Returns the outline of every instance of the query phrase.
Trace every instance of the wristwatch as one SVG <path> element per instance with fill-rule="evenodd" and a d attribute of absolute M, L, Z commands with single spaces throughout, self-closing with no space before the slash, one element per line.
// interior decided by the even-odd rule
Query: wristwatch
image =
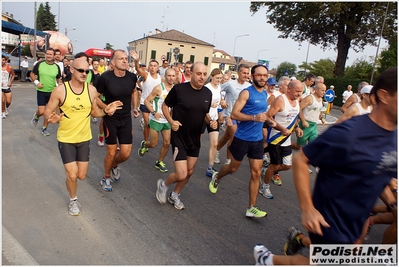
<path fill-rule="evenodd" d="M 155 116 L 156 112 L 154 111 L 150 113 L 153 114 L 151 115 Z"/>

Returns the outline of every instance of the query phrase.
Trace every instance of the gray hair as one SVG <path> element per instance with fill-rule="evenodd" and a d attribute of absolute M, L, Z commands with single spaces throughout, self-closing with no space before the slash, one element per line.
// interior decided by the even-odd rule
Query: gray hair
<path fill-rule="evenodd" d="M 360 91 L 364 86 L 369 85 L 369 83 L 365 81 L 363 81 L 359 83 L 358 86 L 358 90 Z"/>
<path fill-rule="evenodd" d="M 283 82 L 287 80 L 290 81 L 291 81 L 290 77 L 286 76 L 281 76 L 283 77 L 280 77 L 278 81 L 278 85 L 282 84 Z"/>

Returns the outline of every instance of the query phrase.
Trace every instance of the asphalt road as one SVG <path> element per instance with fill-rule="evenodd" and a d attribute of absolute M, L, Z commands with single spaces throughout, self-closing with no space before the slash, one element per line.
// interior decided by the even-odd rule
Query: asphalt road
<path fill-rule="evenodd" d="M 268 217 L 260 219 L 249 219 L 245 217 L 248 199 L 249 164 L 246 159 L 238 171 L 222 180 L 218 193 L 214 195 L 209 192 L 208 186 L 210 179 L 205 176 L 209 143 L 208 137 L 204 134 L 199 160 L 193 176 L 180 196 L 187 209 L 179 211 L 169 204 L 162 205 L 155 199 L 156 181 L 167 176 L 154 168 L 160 146 L 151 150 L 141 160 L 136 154 L 142 135 L 138 119 L 134 120 L 134 137 L 132 154 L 129 160 L 121 165 L 121 181 L 113 184 L 114 192 L 104 192 L 99 184 L 102 174 L 105 148 L 98 147 L 96 137 L 91 142 L 91 156 L 87 179 L 79 182 L 78 195 L 82 208 L 82 215 L 75 217 L 68 214 L 69 197 L 65 184 L 65 174 L 57 146 L 56 135 L 57 125 L 49 125 L 50 137 L 40 135 L 41 118 L 37 127 L 33 127 L 30 122 L 32 115 L 36 109 L 36 94 L 33 84 L 15 82 L 13 89 L 13 100 L 8 118 L 2 120 L 2 198 L 3 238 L 2 255 L 3 265 L 213 265 L 254 265 L 253 246 L 262 242 L 276 254 L 282 254 L 288 227 L 293 225 L 303 230 L 300 221 L 300 214 L 291 171 L 282 172 L 283 187 L 271 186 L 275 198 L 271 200 L 258 196 L 258 206 L 268 212 Z M 379 243 L 385 226 L 375 226 L 371 232 L 368 243 Z M 173 168 L 170 151 L 165 161 L 171 172 Z M 98 124 L 92 123 L 93 136 L 97 136 Z M 225 160 L 225 148 L 221 153 L 221 162 Z M 333 110 L 333 114 L 339 115 L 339 111 Z M 215 165 L 216 169 L 220 169 L 221 165 Z M 310 177 L 315 178 L 314 172 Z"/>

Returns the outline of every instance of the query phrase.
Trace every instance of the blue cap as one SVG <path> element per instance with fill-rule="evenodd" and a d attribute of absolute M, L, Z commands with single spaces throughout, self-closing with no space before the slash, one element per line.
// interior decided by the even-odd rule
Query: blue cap
<path fill-rule="evenodd" d="M 276 85 L 277 83 L 275 79 L 276 78 L 270 77 L 272 78 L 268 78 L 267 83 L 269 85 Z"/>

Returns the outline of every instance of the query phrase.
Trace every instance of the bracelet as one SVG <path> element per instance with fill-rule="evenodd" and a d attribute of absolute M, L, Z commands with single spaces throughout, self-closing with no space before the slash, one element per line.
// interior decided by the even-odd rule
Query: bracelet
<path fill-rule="evenodd" d="M 256 117 L 256 115 L 253 116 L 253 121 L 255 121 Z"/>
<path fill-rule="evenodd" d="M 34 83 L 36 86 L 40 83 L 38 80 L 35 80 Z"/>
<path fill-rule="evenodd" d="M 395 203 L 392 203 L 388 205 L 387 206 L 387 211 L 390 212 L 392 211 L 394 207 L 397 207 L 397 202 L 393 202 Z"/>

